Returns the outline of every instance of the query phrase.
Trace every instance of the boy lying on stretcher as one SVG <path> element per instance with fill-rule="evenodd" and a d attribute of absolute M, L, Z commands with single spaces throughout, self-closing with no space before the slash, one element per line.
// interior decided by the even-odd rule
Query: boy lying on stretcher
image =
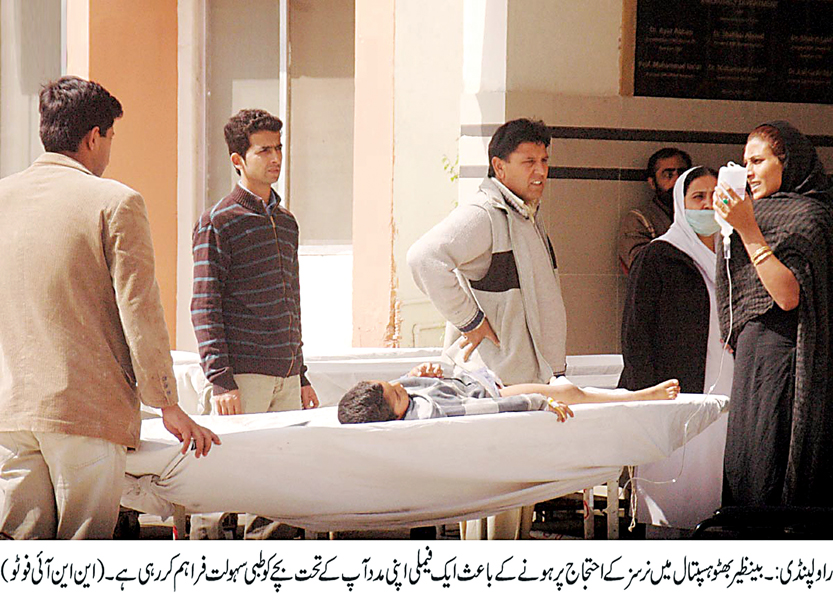
<path fill-rule="evenodd" d="M 339 402 L 338 415 L 340 423 L 365 423 L 403 419 L 407 420 L 504 412 L 547 410 L 555 413 L 561 423 L 573 415 L 570 405 L 584 403 L 602 403 L 647 400 L 675 399 L 680 391 L 679 382 L 674 379 L 637 391 L 579 388 L 563 378 L 552 378 L 549 384 L 519 384 L 503 387 L 492 372 L 484 369 L 469 373 L 461 372 L 459 376 L 445 378 L 440 364 L 424 363 L 414 368 L 407 375 L 392 382 L 376 381 L 361 381 L 347 392 Z"/>

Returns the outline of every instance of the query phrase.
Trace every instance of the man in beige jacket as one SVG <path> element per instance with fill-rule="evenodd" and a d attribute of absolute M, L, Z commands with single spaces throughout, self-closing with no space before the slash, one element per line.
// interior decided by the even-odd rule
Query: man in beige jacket
<path fill-rule="evenodd" d="M 22 172 L 0 180 L 0 442 L 0 533 L 15 538 L 111 538 L 119 511 L 127 448 L 138 445 L 140 429 L 139 402 L 161 409 L 166 428 L 181 441 L 183 454 L 192 446 L 198 458 L 220 441 L 213 432 L 194 423 L 178 406 L 168 337 L 155 276 L 150 230 L 143 199 L 137 192 L 115 181 L 100 178 L 109 161 L 114 121 L 122 115 L 121 104 L 99 84 L 66 76 L 44 87 L 40 96 L 40 135 L 46 152 Z"/>

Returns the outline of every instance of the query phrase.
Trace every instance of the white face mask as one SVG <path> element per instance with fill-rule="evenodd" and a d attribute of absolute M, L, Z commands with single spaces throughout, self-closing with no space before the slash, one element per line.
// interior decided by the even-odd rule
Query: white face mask
<path fill-rule="evenodd" d="M 713 235 L 720 230 L 720 226 L 714 218 L 714 210 L 709 209 L 703 210 L 685 209 L 685 216 L 688 223 L 697 234 L 702 235 Z"/>

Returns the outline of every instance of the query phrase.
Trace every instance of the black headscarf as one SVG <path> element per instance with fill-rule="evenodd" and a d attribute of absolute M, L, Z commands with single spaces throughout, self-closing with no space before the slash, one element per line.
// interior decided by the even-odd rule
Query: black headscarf
<path fill-rule="evenodd" d="M 823 202 L 833 203 L 833 194 L 831 194 L 831 183 L 813 145 L 807 137 L 786 121 L 775 121 L 763 124 L 778 130 L 783 140 L 786 153 L 786 157 L 783 163 L 783 169 L 781 189 L 770 197 L 793 198 L 797 195 L 813 198 Z"/>
<path fill-rule="evenodd" d="M 782 183 L 779 191 L 769 196 L 754 201 L 754 214 L 762 233 L 777 257 L 796 274 L 812 255 L 823 261 L 832 258 L 826 251 L 822 242 L 825 236 L 829 236 L 830 212 L 833 208 L 833 188 L 823 166 L 810 140 L 786 121 L 774 121 L 766 124 L 776 128 L 781 133 L 786 154 L 783 164 Z M 729 332 L 728 289 L 725 266 L 719 252 L 716 279 L 720 313 L 721 333 L 733 346 L 739 332 L 748 321 L 767 312 L 773 305 L 773 300 L 761 283 L 737 233 L 732 238 L 730 269 L 733 288 L 733 331 Z"/>
<path fill-rule="evenodd" d="M 795 391 L 790 449 L 782 501 L 786 505 L 828 505 L 833 503 L 833 474 L 830 470 L 833 459 L 833 306 L 833 192 L 830 181 L 809 139 L 784 120 L 765 123 L 777 129 L 782 137 L 786 154 L 783 165 L 781 190 L 766 198 L 754 200 L 754 215 L 764 237 L 778 259 L 792 271 L 800 286 L 796 356 Z M 765 289 L 748 257 L 739 235 L 732 235 L 730 270 L 732 289 L 732 324 L 730 332 L 729 291 L 725 264 L 718 253 L 716 284 L 721 333 L 734 346 L 739 333 L 748 322 L 770 310 L 774 301 Z"/>

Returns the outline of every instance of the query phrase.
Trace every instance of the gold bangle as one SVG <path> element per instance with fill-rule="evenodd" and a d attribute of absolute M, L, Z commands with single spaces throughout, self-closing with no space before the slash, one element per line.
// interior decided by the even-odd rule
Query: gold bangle
<path fill-rule="evenodd" d="M 768 245 L 764 245 L 754 252 L 750 258 L 751 262 L 755 264 L 757 259 L 762 255 L 768 253 L 772 253 L 771 249 Z"/>
<path fill-rule="evenodd" d="M 756 257 L 752 261 L 753 266 L 757 267 L 771 256 L 773 256 L 773 251 L 767 247 L 767 251 L 760 253 L 756 253 Z"/>

